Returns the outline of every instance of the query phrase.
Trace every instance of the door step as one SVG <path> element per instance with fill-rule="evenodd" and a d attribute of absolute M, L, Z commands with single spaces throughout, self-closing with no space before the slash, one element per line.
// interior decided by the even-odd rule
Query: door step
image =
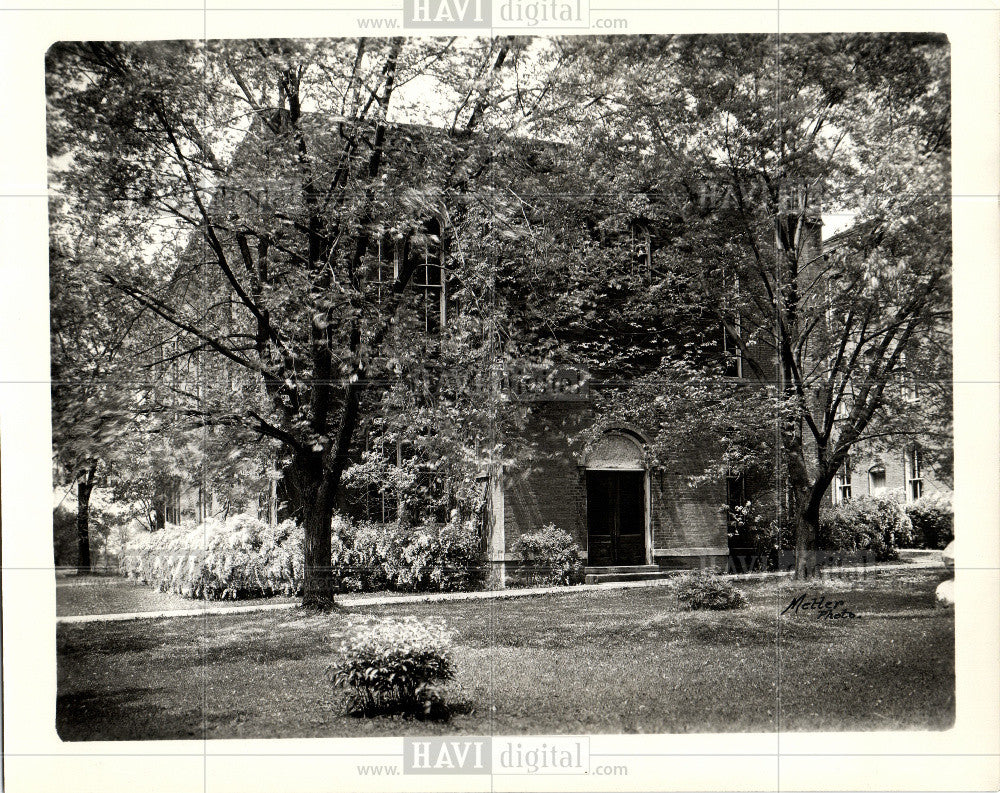
<path fill-rule="evenodd" d="M 658 565 L 652 564 L 641 564 L 637 565 L 611 565 L 599 566 L 589 565 L 585 567 L 584 574 L 630 573 L 635 573 L 656 571 L 660 569 Z"/>
<path fill-rule="evenodd" d="M 584 571 L 584 583 L 589 584 L 595 584 L 617 582 L 654 580 L 672 577 L 676 575 L 676 571 L 665 570 L 656 565 L 635 565 L 631 566 L 608 566 L 586 567 Z"/>

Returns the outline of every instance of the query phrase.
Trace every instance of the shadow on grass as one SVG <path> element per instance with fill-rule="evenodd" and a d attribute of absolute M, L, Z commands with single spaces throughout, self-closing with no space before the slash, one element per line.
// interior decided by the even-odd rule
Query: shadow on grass
<path fill-rule="evenodd" d="M 150 740 L 200 737 L 203 733 L 203 710 L 199 704 L 179 713 L 176 707 L 166 708 L 155 704 L 158 700 L 162 701 L 166 689 L 151 687 L 128 687 L 115 690 L 112 694 L 105 690 L 91 689 L 58 695 L 56 703 L 56 730 L 61 740 L 70 742 L 88 740 Z"/>

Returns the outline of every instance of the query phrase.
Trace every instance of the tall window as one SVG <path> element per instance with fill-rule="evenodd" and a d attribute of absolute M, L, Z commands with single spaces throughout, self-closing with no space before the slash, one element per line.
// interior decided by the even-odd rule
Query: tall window
<path fill-rule="evenodd" d="M 726 477 L 727 505 L 731 511 L 736 508 L 745 506 L 746 502 L 746 495 L 745 478 L 743 473 L 734 469 L 730 469 Z"/>
<path fill-rule="evenodd" d="M 651 280 L 652 252 L 652 238 L 649 230 L 643 223 L 633 223 L 631 230 L 632 255 L 631 264 L 631 275 L 640 277 L 647 283 Z"/>
<path fill-rule="evenodd" d="M 835 504 L 840 504 L 852 498 L 852 485 L 851 462 L 849 457 L 844 463 L 834 478 L 833 485 L 833 500 Z"/>
<path fill-rule="evenodd" d="M 920 451 L 918 447 L 913 447 L 908 451 L 905 465 L 907 481 L 907 496 L 908 500 L 913 501 L 921 498 L 923 493 L 922 480 L 922 463 Z"/>
<path fill-rule="evenodd" d="M 917 381 L 913 374 L 906 369 L 906 355 L 904 351 L 900 356 L 900 382 L 901 396 L 906 402 L 915 403 L 919 401 L 919 394 Z"/>
<path fill-rule="evenodd" d="M 373 521 L 381 523 L 390 523 L 398 519 L 399 507 L 399 493 L 397 489 L 386 485 L 392 478 L 382 473 L 378 478 L 367 479 L 362 488 L 355 489 L 349 488 L 344 492 L 356 514 Z M 366 453 L 378 459 L 378 464 L 384 470 L 391 466 L 398 466 L 400 462 L 400 446 L 398 441 L 385 440 L 367 432 L 364 439 Z"/>
<path fill-rule="evenodd" d="M 410 255 L 418 257 L 418 264 L 414 272 L 413 281 L 414 288 L 419 296 L 418 303 L 419 321 L 426 333 L 437 333 L 444 326 L 446 319 L 446 280 L 443 267 L 441 243 L 441 225 L 435 218 L 424 223 L 424 232 L 419 241 L 415 240 Z"/>
<path fill-rule="evenodd" d="M 728 377 L 743 378 L 743 358 L 740 344 L 742 331 L 742 322 L 739 309 L 740 297 L 740 281 L 738 275 L 734 273 L 730 274 L 723 270 L 722 276 L 723 288 L 723 299 L 736 305 L 735 309 L 730 305 L 725 306 L 726 321 L 721 323 L 721 327 L 724 375 Z"/>
<path fill-rule="evenodd" d="M 396 276 L 396 246 L 390 235 L 383 234 L 378 237 L 376 252 L 376 260 L 371 266 L 367 275 L 369 283 L 369 297 L 380 306 L 388 299 Z"/>
<path fill-rule="evenodd" d="M 914 403 L 918 402 L 920 397 L 917 381 L 913 375 L 908 373 L 904 373 L 902 378 L 901 393 L 904 400 L 910 403 Z"/>
<path fill-rule="evenodd" d="M 739 378 L 743 378 L 743 365 L 742 352 L 738 343 L 728 328 L 723 324 L 722 329 L 723 367 L 723 374 L 728 377 Z M 737 332 L 739 331 L 739 327 L 737 323 Z M 739 321 L 737 316 L 736 321 Z"/>

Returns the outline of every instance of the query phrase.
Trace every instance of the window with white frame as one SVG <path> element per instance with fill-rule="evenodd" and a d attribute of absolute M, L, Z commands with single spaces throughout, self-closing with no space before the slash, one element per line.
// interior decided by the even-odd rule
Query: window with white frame
<path fill-rule="evenodd" d="M 410 255 L 419 258 L 413 277 L 413 286 L 418 295 L 418 307 L 419 321 L 426 333 L 437 333 L 444 327 L 446 320 L 446 281 L 442 258 L 440 223 L 435 218 L 424 223 L 423 234 L 412 243 Z"/>
<path fill-rule="evenodd" d="M 900 356 L 900 387 L 902 399 L 907 402 L 914 403 L 919 401 L 919 393 L 917 380 L 913 374 L 906 369 L 906 355 L 904 351 Z"/>
<path fill-rule="evenodd" d="M 912 447 L 907 453 L 905 469 L 906 469 L 907 499 L 910 501 L 914 501 L 922 497 L 923 493 L 922 470 L 922 464 L 921 453 L 918 447 Z"/>
<path fill-rule="evenodd" d="M 834 478 L 832 496 L 834 504 L 840 504 L 851 499 L 852 495 L 852 486 L 851 463 L 849 457 L 838 471 Z"/>
<path fill-rule="evenodd" d="M 917 381 L 913 374 L 905 373 L 902 378 L 901 393 L 904 400 L 910 403 L 915 403 L 919 401 L 920 395 Z"/>
<path fill-rule="evenodd" d="M 720 323 L 721 327 L 723 362 L 723 374 L 728 377 L 743 378 L 743 353 L 741 345 L 742 323 L 739 307 L 740 297 L 740 282 L 737 273 L 727 273 L 724 269 L 722 275 L 724 299 L 730 300 L 730 293 L 732 301 L 736 306 L 736 310 L 727 310 L 725 314 L 725 320 Z"/>
<path fill-rule="evenodd" d="M 368 289 L 369 298 L 378 305 L 382 305 L 389 297 L 397 272 L 396 245 L 392 237 L 387 234 L 380 234 L 377 239 L 375 260 L 369 268 L 367 273 Z"/>

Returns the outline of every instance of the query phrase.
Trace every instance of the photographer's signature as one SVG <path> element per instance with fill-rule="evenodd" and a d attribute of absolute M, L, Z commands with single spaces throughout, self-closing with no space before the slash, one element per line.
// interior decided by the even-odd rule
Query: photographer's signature
<path fill-rule="evenodd" d="M 816 612 L 816 619 L 852 619 L 857 616 L 844 606 L 845 601 L 828 599 L 823 595 L 812 596 L 807 592 L 795 596 L 780 614 L 783 615 L 789 612 L 796 614 L 803 612 Z"/>

